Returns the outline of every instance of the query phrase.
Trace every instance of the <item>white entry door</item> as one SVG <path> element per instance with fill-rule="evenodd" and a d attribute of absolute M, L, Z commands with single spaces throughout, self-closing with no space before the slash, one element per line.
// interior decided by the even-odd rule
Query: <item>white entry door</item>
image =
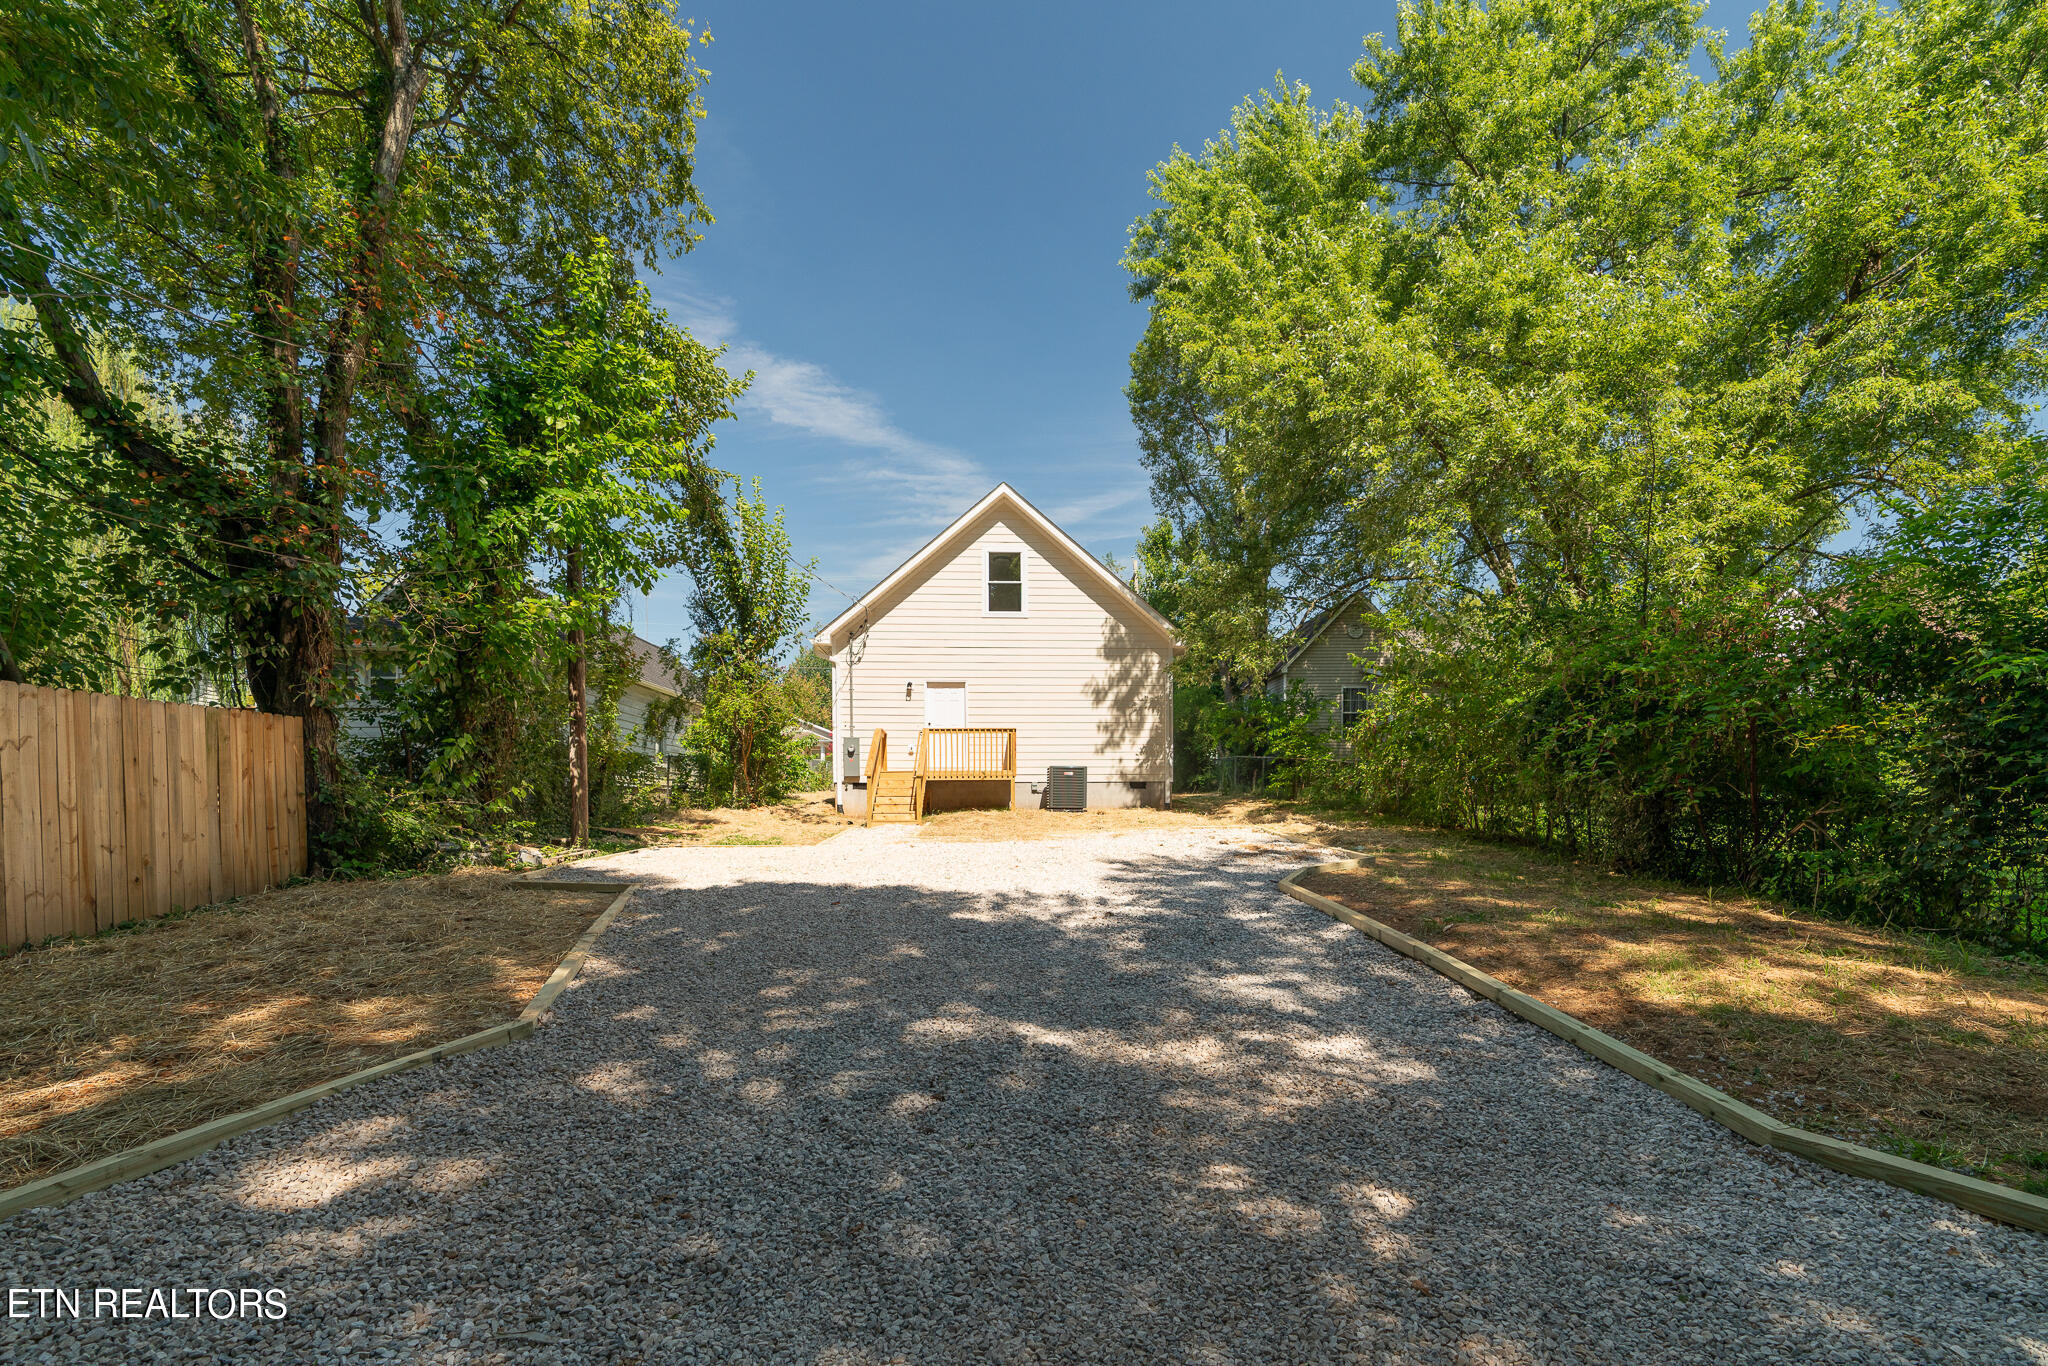
<path fill-rule="evenodd" d="M 958 728 L 967 726 L 967 691 L 965 682 L 928 682 L 925 686 L 925 726 L 935 728 Z"/>

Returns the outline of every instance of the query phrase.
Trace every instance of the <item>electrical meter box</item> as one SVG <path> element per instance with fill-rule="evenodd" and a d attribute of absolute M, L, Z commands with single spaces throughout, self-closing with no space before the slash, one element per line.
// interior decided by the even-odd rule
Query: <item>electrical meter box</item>
<path fill-rule="evenodd" d="M 863 777 L 860 762 L 860 742 L 858 736 L 850 735 L 841 738 L 842 776 L 844 781 L 861 781 Z"/>

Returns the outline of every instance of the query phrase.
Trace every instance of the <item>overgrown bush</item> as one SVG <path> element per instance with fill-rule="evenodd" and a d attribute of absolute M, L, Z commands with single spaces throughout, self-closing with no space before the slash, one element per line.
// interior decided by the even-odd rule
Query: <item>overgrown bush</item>
<path fill-rule="evenodd" d="M 697 633 L 689 656 L 691 692 L 676 705 L 694 708 L 685 737 L 686 752 L 706 800 L 744 807 L 778 801 L 809 783 L 812 771 L 804 739 L 791 733 L 792 724 L 818 707 L 822 695 L 815 668 L 784 667 L 779 662 L 808 635 L 806 613 L 813 565 L 794 562 L 780 510 L 770 513 L 756 483 L 752 497 L 736 493 L 725 529 L 705 543 L 690 613 Z"/>
<path fill-rule="evenodd" d="M 558 837 L 568 828 L 569 702 L 558 632 L 530 625 L 476 633 L 402 620 L 390 622 L 387 650 L 412 664 L 400 677 L 374 681 L 365 705 L 380 732 L 352 744 L 356 765 L 376 780 L 449 814 L 460 837 L 477 846 Z M 620 701 L 643 667 L 624 627 L 611 627 L 586 637 L 592 826 L 636 825 L 668 797 L 667 761 L 638 749 L 639 736 L 621 730 Z M 681 725 L 682 716 L 664 714 L 653 719 L 664 735 Z M 493 662 L 479 674 L 470 663 L 478 652 L 487 652 Z"/>
<path fill-rule="evenodd" d="M 1910 511 L 1825 578 L 1804 587 L 1756 582 L 1536 613 L 1495 601 L 1402 622 L 1350 765 L 1324 781 L 1389 813 L 1534 841 L 1636 870 L 1748 886 L 1834 914 L 1956 930 L 2022 945 L 2048 945 L 2048 497 L 2038 460 L 2015 463 L 2001 482 Z"/>
<path fill-rule="evenodd" d="M 343 877 L 378 877 L 404 873 L 445 871 L 454 861 L 456 854 L 473 840 L 459 805 L 430 796 L 415 786 L 392 782 L 345 767 L 336 802 L 338 819 L 332 831 L 312 831 L 309 842 L 313 866 Z"/>
<path fill-rule="evenodd" d="M 1298 684 L 1280 697 L 1257 691 L 1228 701 L 1214 685 L 1183 685 L 1175 689 L 1175 730 L 1176 790 L 1252 789 L 1268 795 L 1291 798 L 1330 784 L 1332 762 L 1325 732 L 1315 728 L 1324 706 L 1312 693 Z"/>
<path fill-rule="evenodd" d="M 794 713 L 780 672 L 766 666 L 744 667 L 733 665 L 708 677 L 702 691 L 702 706 L 685 737 L 685 750 L 701 778 L 704 795 L 714 803 L 745 807 L 775 802 L 809 784 L 813 773 L 805 738 L 789 730 Z"/>

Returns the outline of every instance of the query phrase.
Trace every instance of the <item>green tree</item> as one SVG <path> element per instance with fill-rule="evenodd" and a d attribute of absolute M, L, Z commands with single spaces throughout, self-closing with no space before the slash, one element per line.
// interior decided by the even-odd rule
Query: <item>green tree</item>
<path fill-rule="evenodd" d="M 1957 0 L 1926 0 L 1897 7 L 1776 5 L 1757 18 L 1756 42 L 1708 85 L 1689 74 L 1697 11 L 1670 1 L 1426 4 L 1405 8 L 1396 45 L 1372 40 L 1355 72 L 1368 101 L 1319 111 L 1298 86 L 1241 106 L 1227 134 L 1154 172 L 1158 208 L 1134 228 L 1127 263 L 1151 321 L 1133 360 L 1132 402 L 1160 501 L 1179 531 L 1244 582 L 1230 597 L 1275 608 L 1288 592 L 1322 603 L 1363 584 L 1570 604 L 1787 565 L 1796 572 L 1860 499 L 1881 491 L 1922 499 L 1981 471 L 2017 437 L 2026 395 L 2039 386 L 2040 222 L 2026 215 L 2044 192 L 2037 13 Z"/>
<path fill-rule="evenodd" d="M 776 801 L 795 789 L 810 772 L 803 741 L 789 732 L 814 691 L 782 663 L 790 651 L 803 646 L 809 629 L 808 606 L 815 562 L 795 563 L 780 509 L 771 513 L 756 483 L 751 497 L 736 493 L 728 520 L 698 526 L 701 544 L 691 609 L 694 638 L 688 659 L 695 707 L 684 742 L 713 798 L 744 806 Z"/>
<path fill-rule="evenodd" d="M 1942 528 L 2001 564 L 1970 503 L 2036 457 L 2027 422 L 2042 376 L 2048 186 L 2048 12 L 1993 0 L 1781 1 L 1755 16 L 1747 49 L 1723 57 L 1687 3 L 1499 0 L 1489 5 L 1418 0 L 1353 69 L 1364 100 L 1321 108 L 1285 84 L 1239 108 L 1225 134 L 1154 172 L 1155 210 L 1134 227 L 1126 263 L 1150 314 L 1129 391 L 1166 527 L 1152 543 L 1196 657 L 1250 675 L 1292 610 L 1368 586 L 1390 612 L 1392 650 L 1351 789 L 1382 805 L 1680 873 L 1738 878 L 1872 914 L 1935 914 L 1937 884 L 2007 887 L 2000 905 L 2019 906 L 2036 828 L 2002 800 L 1927 806 L 1927 792 L 2017 792 L 2039 751 L 2008 747 L 2031 723 L 2001 681 L 2029 675 L 2023 633 L 1956 630 L 1967 599 L 2002 624 L 2015 620 L 2011 585 L 1964 589 L 1893 544 L 1844 560 L 1827 545 L 1858 508 Z M 1704 82 L 1688 66 L 1703 43 L 1716 63 Z M 1851 667 L 1856 639 L 1889 673 Z"/>
<path fill-rule="evenodd" d="M 692 564 L 694 546 L 718 542 L 724 510 L 711 466 L 712 429 L 746 385 L 720 368 L 716 354 L 673 326 L 603 242 L 563 263 L 567 297 L 550 316 L 517 319 L 505 342 L 483 352 L 473 366 L 474 388 L 455 390 L 460 409 L 414 425 L 415 455 L 401 487 L 410 535 L 385 568 L 392 587 L 380 595 L 377 633 L 407 664 L 398 724 L 438 745 L 431 775 L 484 810 L 510 793 L 512 767 L 533 722 L 523 698 L 551 686 L 568 698 L 570 834 L 587 834 L 591 744 L 583 700 L 591 685 L 585 649 L 610 640 L 610 612 L 627 591 L 647 592 L 664 573 Z"/>
<path fill-rule="evenodd" d="M 10 350 L 9 369 L 64 399 L 97 440 L 83 471 L 45 470 L 46 483 L 84 487 L 92 516 L 198 554 L 193 579 L 209 588 L 231 628 L 258 706 L 305 717 L 315 828 L 332 819 L 323 792 L 337 780 L 338 596 L 362 529 L 360 510 L 379 505 L 388 465 L 406 449 L 394 436 L 427 407 L 418 394 L 471 340 L 450 318 L 502 319 L 506 297 L 555 290 L 562 253 L 602 236 L 626 254 L 688 245 L 703 213 L 691 180 L 699 80 L 694 33 L 657 0 L 530 4 L 467 0 L 338 8 L 286 0 L 142 7 L 32 0 L 7 32 L 22 41 L 1 111 L 10 138 L 0 168 L 0 284 L 37 310 L 43 346 Z M 170 425 L 105 391 L 91 363 L 91 337 L 112 336 L 165 384 L 186 420 Z"/>
<path fill-rule="evenodd" d="M 830 661 L 801 646 L 785 673 L 784 681 L 796 719 L 828 728 L 832 726 L 832 702 L 831 691 L 832 669 Z"/>
<path fill-rule="evenodd" d="M 93 438 L 66 405 L 31 383 L 8 386 L 0 402 L 0 581 L 0 680 L 180 699 L 208 684 L 229 698 L 240 691 L 217 617 L 207 615 L 193 594 L 183 547 L 133 532 L 124 524 L 93 516 L 70 482 L 93 462 Z M 102 344 L 92 347 L 93 364 L 105 389 L 167 425 L 171 418 L 129 357 Z M 24 350 L 36 349 L 35 319 L 25 308 L 0 306 L 0 323 Z"/>

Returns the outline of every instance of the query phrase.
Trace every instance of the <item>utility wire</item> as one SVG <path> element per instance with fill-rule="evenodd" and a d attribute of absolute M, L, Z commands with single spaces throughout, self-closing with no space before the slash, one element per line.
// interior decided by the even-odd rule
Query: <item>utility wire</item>
<path fill-rule="evenodd" d="M 847 593 L 818 574 L 814 569 L 808 570 L 811 577 L 820 584 L 850 601 L 859 601 L 852 595 Z"/>

